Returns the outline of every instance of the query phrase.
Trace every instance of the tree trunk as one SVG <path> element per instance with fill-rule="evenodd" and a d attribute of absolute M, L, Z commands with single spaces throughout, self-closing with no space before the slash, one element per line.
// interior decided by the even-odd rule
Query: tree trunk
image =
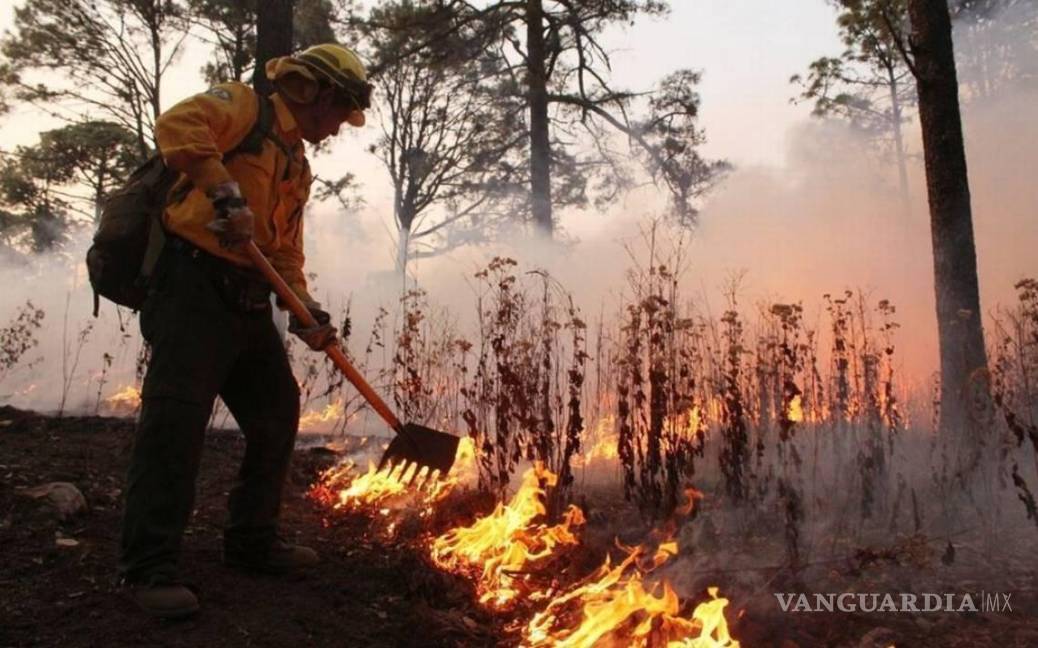
<path fill-rule="evenodd" d="M 161 97 L 160 93 L 163 68 L 162 65 L 162 35 L 157 21 L 153 21 L 150 26 L 153 61 L 153 69 L 154 89 L 151 97 L 152 119 L 156 121 L 161 113 Z"/>
<path fill-rule="evenodd" d="M 93 187 L 94 193 L 94 213 L 93 220 L 94 224 L 99 223 L 103 209 L 103 205 L 105 200 L 105 194 L 104 190 L 105 186 L 106 170 L 103 164 L 99 170 Z"/>
<path fill-rule="evenodd" d="M 917 84 L 931 223 L 941 370 L 941 395 L 940 428 L 944 435 L 976 428 L 973 403 L 987 395 L 987 360 L 982 328 L 976 258 L 968 181 L 960 112 L 950 17 L 946 0 L 910 0 L 908 6 L 913 32 L 911 42 Z"/>
<path fill-rule="evenodd" d="M 265 64 L 270 59 L 291 54 L 293 45 L 293 8 L 294 0 L 266 0 L 257 4 L 257 32 L 255 66 L 253 78 L 253 86 L 261 95 L 268 95 L 274 91 L 273 85 L 265 73 Z"/>
<path fill-rule="evenodd" d="M 537 232 L 550 239 L 553 233 L 553 220 L 551 194 L 551 158 L 549 129 L 546 61 L 547 55 L 544 38 L 544 16 L 541 0 L 527 0 L 526 20 L 527 24 L 527 81 L 529 90 L 530 122 L 531 205 L 533 221 Z"/>
<path fill-rule="evenodd" d="M 397 227 L 398 227 L 397 258 L 396 262 L 397 270 L 402 277 L 406 278 L 407 266 L 410 251 L 411 233 L 415 216 L 413 199 L 402 191 L 398 185 L 395 192 L 396 196 L 395 204 Z"/>
<path fill-rule="evenodd" d="M 396 262 L 397 270 L 402 277 L 406 277 L 408 259 L 409 261 L 410 230 L 401 228 L 398 232 L 397 253 L 397 257 Z"/>
<path fill-rule="evenodd" d="M 247 63 L 248 59 L 246 44 L 246 32 L 244 28 L 236 29 L 234 47 L 231 64 L 232 74 L 235 81 L 242 81 Z"/>
<path fill-rule="evenodd" d="M 906 218 L 910 213 L 910 197 L 907 172 L 907 165 L 902 128 L 902 110 L 898 93 L 898 82 L 892 68 L 888 70 L 888 82 L 891 100 L 891 114 L 895 148 L 896 161 L 898 168 L 900 197 Z"/>

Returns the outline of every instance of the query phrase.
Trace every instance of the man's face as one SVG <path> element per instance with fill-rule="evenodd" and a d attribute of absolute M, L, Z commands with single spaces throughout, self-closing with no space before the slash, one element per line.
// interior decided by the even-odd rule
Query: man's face
<path fill-rule="evenodd" d="M 328 138 L 338 135 L 341 126 L 346 123 L 359 127 L 365 124 L 364 113 L 353 105 L 347 105 L 336 99 L 335 93 L 330 90 L 325 90 L 311 105 L 310 117 L 305 124 L 300 122 L 301 132 L 304 139 L 313 144 L 317 144 Z"/>

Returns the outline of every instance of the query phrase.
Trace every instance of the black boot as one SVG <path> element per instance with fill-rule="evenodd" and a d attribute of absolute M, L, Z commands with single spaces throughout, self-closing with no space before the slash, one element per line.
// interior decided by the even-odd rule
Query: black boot
<path fill-rule="evenodd" d="M 292 544 L 277 536 L 267 544 L 260 544 L 231 536 L 225 536 L 224 549 L 224 565 L 249 572 L 280 575 L 296 572 L 316 565 L 319 561 L 318 554 L 311 548 Z"/>
<path fill-rule="evenodd" d="M 146 613 L 157 618 L 170 619 L 186 618 L 198 612 L 200 608 L 197 594 L 194 588 L 159 574 L 137 583 L 130 582 L 125 584 L 129 597 Z"/>

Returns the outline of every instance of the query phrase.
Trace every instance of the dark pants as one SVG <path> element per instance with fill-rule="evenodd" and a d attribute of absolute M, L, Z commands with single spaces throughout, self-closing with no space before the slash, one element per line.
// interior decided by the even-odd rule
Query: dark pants
<path fill-rule="evenodd" d="M 140 581 L 156 576 L 172 576 L 179 556 L 182 536 L 194 505 L 196 480 L 204 438 L 216 396 L 220 395 L 246 437 L 245 457 L 229 498 L 230 518 L 224 533 L 225 550 L 262 558 L 276 535 L 282 489 L 292 453 L 299 417 L 299 392 L 267 302 L 266 309 L 255 285 L 220 271 L 223 262 L 187 249 L 166 248 L 156 271 L 152 291 L 140 313 L 141 332 L 153 349 L 142 389 L 142 406 L 128 478 L 119 570 L 128 581 Z"/>

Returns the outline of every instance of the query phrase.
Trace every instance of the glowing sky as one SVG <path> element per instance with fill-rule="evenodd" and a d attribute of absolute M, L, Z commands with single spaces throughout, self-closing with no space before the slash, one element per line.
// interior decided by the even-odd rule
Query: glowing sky
<path fill-rule="evenodd" d="M 617 86 L 643 90 L 671 70 L 686 67 L 704 70 L 702 120 L 709 140 L 704 150 L 710 157 L 726 157 L 737 165 L 782 163 L 786 136 L 790 126 L 808 113 L 807 107 L 788 104 L 793 91 L 787 79 L 820 55 L 840 52 L 840 45 L 835 33 L 832 9 L 822 0 L 790 0 L 783 2 L 760 0 L 673 0 L 671 16 L 662 20 L 639 19 L 635 25 L 612 29 L 602 40 L 613 53 L 614 80 Z M 30 108 L 20 107 L 3 119 L 0 147 L 33 143 L 38 129 L 56 125 Z M 182 59 L 164 87 L 164 103 L 169 104 L 196 91 L 203 84 L 197 73 L 203 52 L 192 48 Z M 12 26 L 15 3 L 1 3 L 0 8 L 0 29 L 7 30 Z"/>

